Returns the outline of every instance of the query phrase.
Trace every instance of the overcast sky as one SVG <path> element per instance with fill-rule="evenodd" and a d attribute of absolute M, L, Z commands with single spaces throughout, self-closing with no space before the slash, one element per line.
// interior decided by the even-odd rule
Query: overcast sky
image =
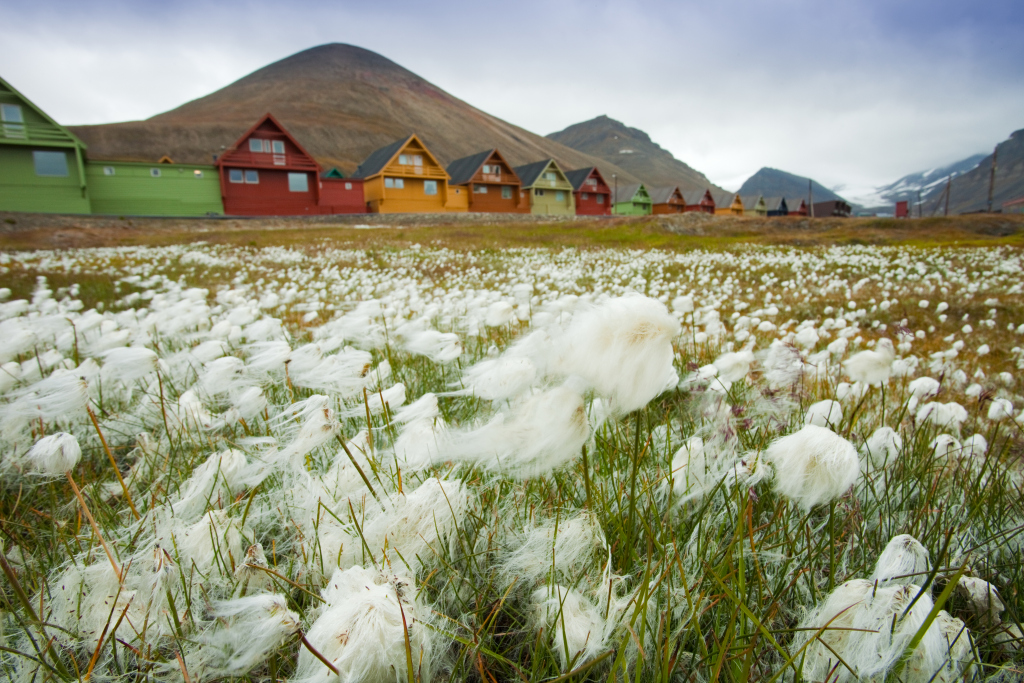
<path fill-rule="evenodd" d="M 169 0 L 163 2 L 0 0 L 0 74 L 63 124 L 98 123 L 145 118 L 211 92 L 268 63 L 321 43 L 344 42 L 377 51 L 476 107 L 542 135 L 603 113 L 647 132 L 652 139 L 720 185 L 734 190 L 762 165 L 810 176 L 854 199 L 874 186 L 990 149 L 1024 124 L 1024 2 L 1020 0 L 665 0 L 417 1 L 232 2 Z"/>

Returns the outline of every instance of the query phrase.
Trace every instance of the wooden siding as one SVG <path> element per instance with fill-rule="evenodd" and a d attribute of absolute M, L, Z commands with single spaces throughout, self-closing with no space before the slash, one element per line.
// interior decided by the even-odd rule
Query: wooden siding
<path fill-rule="evenodd" d="M 449 185 L 446 210 L 449 212 L 463 212 L 469 210 L 470 195 L 467 187 L 463 186 L 454 187 Z"/>
<path fill-rule="evenodd" d="M 642 184 L 628 201 L 621 201 L 616 203 L 613 208 L 614 215 L 650 215 L 652 211 L 652 206 L 650 198 L 645 188 Z"/>
<path fill-rule="evenodd" d="M 320 181 L 320 205 L 321 213 L 335 214 L 352 213 L 366 213 L 367 211 L 364 195 L 363 181 L 359 179 L 328 177 L 322 177 Z"/>
<path fill-rule="evenodd" d="M 612 215 L 611 189 L 604 181 L 599 171 L 595 168 L 582 183 L 579 190 L 574 191 L 577 215 Z"/>
<path fill-rule="evenodd" d="M 105 161 L 89 161 L 86 165 L 86 175 L 90 192 L 93 213 L 115 215 L 173 216 L 201 216 L 210 214 L 219 215 L 224 213 L 217 168 L 211 166 L 199 165 L 146 164 L 131 162 Z"/>
<path fill-rule="evenodd" d="M 304 192 L 292 192 L 289 187 L 289 171 L 257 169 L 258 183 L 232 183 L 228 178 L 221 181 L 227 188 L 224 192 L 224 210 L 227 215 L 279 215 L 308 215 L 321 213 L 316 192 L 318 182 L 316 173 L 306 173 L 308 189 Z"/>
<path fill-rule="evenodd" d="M 470 180 L 464 186 L 468 195 L 468 210 L 475 212 L 514 213 L 530 213 L 530 202 L 524 202 L 521 193 L 521 184 L 512 167 L 503 157 L 497 149 L 484 162 Z M 485 166 L 490 171 L 485 173 Z"/>
<path fill-rule="evenodd" d="M 369 211 L 376 213 L 438 213 L 448 211 L 448 174 L 414 134 L 394 154 L 382 169 L 364 179 L 364 196 Z M 455 211 L 466 210 L 453 206 Z M 421 163 L 415 163 L 417 155 Z M 428 188 L 432 190 L 432 194 L 427 194 Z"/>
<path fill-rule="evenodd" d="M 671 214 L 684 213 L 686 209 L 686 203 L 680 191 L 676 188 L 672 193 L 667 202 L 656 203 L 652 203 L 652 214 Z"/>
<path fill-rule="evenodd" d="M 537 215 L 575 215 L 575 200 L 572 186 L 561 169 L 555 161 L 551 160 L 530 186 L 523 186 L 523 192 L 530 203 L 530 213 Z"/>

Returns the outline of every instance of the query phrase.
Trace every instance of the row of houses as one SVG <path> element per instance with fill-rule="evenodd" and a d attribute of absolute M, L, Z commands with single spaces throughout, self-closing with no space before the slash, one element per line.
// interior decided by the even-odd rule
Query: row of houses
<path fill-rule="evenodd" d="M 596 167 L 565 170 L 552 158 L 514 167 L 494 148 L 442 165 L 415 134 L 372 152 L 349 178 L 335 168 L 325 169 L 271 114 L 266 114 L 209 165 L 178 164 L 166 156 L 155 163 L 88 159 L 86 145 L 0 78 L 0 210 L 11 211 L 166 216 L 232 215 L 244 216 L 373 213 L 497 212 L 549 215 L 643 215 L 694 212 L 758 216 L 808 214 L 806 202 L 798 199 L 749 197 L 706 190 L 683 191 L 677 186 L 647 188 L 644 184 L 609 182 Z"/>

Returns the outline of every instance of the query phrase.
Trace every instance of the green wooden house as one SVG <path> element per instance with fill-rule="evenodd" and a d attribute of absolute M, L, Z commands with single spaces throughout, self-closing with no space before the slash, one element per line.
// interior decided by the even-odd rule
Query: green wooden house
<path fill-rule="evenodd" d="M 625 184 L 619 183 L 617 188 L 613 189 L 613 215 L 650 215 L 652 211 L 652 200 L 647 190 L 643 184 Z"/>
<path fill-rule="evenodd" d="M 762 195 L 747 195 L 740 197 L 744 208 L 744 215 L 751 216 L 764 217 L 768 215 L 768 208 L 765 199 Z"/>
<path fill-rule="evenodd" d="M 553 158 L 513 168 L 513 172 L 520 180 L 522 197 L 529 199 L 530 213 L 537 215 L 575 215 L 575 201 L 573 193 L 573 186 Z"/>
<path fill-rule="evenodd" d="M 90 213 L 91 207 L 87 185 L 84 160 L 86 145 L 64 127 L 60 125 L 3 79 L 0 77 L 0 211 L 67 213 Z"/>
<path fill-rule="evenodd" d="M 214 166 L 166 163 L 146 163 L 119 161 L 88 160 L 85 167 L 93 213 L 98 214 L 145 216 L 196 216 L 224 214 L 218 170 Z"/>

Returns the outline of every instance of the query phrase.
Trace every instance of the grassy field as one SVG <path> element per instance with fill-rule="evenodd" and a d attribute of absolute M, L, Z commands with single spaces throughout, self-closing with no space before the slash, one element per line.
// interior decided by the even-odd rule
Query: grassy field
<path fill-rule="evenodd" d="M 439 217 L 367 227 L 309 221 L 194 221 L 23 216 L 0 215 L 0 410 L 3 599 L 0 668 L 10 680 L 577 681 L 1008 681 L 1021 679 L 1024 409 L 1024 258 L 1021 219 L 992 216 L 917 221 L 700 219 L 476 223 Z"/>

